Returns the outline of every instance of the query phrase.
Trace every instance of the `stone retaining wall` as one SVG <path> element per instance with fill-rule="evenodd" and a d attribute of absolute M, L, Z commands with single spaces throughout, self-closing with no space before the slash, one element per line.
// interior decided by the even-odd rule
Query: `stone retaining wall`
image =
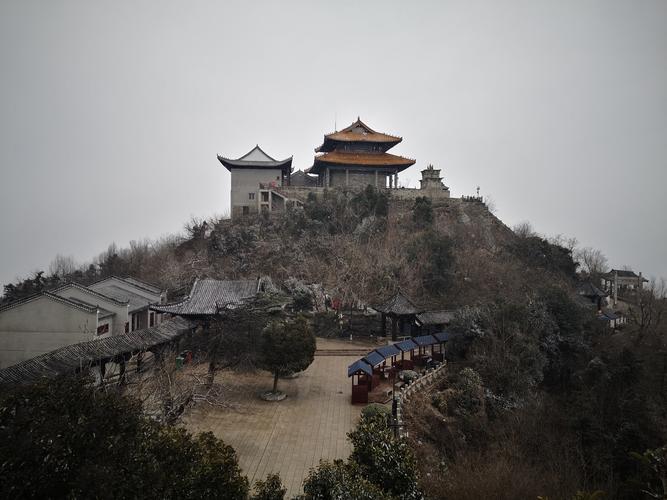
<path fill-rule="evenodd" d="M 428 390 L 439 380 L 443 377 L 446 372 L 446 361 L 444 361 L 435 368 L 427 371 L 420 377 L 407 386 L 402 388 L 396 396 L 397 402 L 397 408 L 396 425 L 400 436 L 407 436 L 407 432 L 405 432 L 404 427 L 402 407 L 404 403 L 408 402 L 417 390 Z"/>

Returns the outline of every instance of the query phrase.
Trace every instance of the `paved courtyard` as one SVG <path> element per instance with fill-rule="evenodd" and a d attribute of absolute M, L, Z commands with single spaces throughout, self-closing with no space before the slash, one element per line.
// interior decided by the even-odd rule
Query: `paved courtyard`
<path fill-rule="evenodd" d="M 297 378 L 280 380 L 278 388 L 288 394 L 287 399 L 276 404 L 259 400 L 258 394 L 271 388 L 272 378 L 269 373 L 247 374 L 220 373 L 215 381 L 221 383 L 225 396 L 226 407 L 216 407 L 201 402 L 184 415 L 184 425 L 192 432 L 210 431 L 236 449 L 241 467 L 251 483 L 273 472 L 279 473 L 288 491 L 288 498 L 299 493 L 310 468 L 315 467 L 323 459 L 347 458 L 351 450 L 346 434 L 356 425 L 361 408 L 350 404 L 351 388 L 347 373 L 347 366 L 360 357 L 349 349 L 365 352 L 373 348 L 353 345 L 348 342 L 318 339 L 318 350 L 328 355 L 317 355 L 312 365 Z"/>

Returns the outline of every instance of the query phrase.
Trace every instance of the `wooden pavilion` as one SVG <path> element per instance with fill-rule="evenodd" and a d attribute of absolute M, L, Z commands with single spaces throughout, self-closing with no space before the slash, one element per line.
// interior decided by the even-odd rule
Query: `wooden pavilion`
<path fill-rule="evenodd" d="M 382 334 L 386 334 L 386 319 L 388 316 L 391 320 L 391 336 L 393 341 L 397 340 L 398 334 L 413 336 L 416 331 L 415 319 L 417 315 L 423 311 L 416 306 L 399 290 L 396 294 L 383 303 L 372 308 L 381 313 L 382 329 Z"/>

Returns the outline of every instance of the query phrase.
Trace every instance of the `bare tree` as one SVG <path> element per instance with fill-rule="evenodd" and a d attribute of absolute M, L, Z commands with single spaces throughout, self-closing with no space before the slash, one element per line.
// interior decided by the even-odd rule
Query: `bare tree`
<path fill-rule="evenodd" d="M 575 260 L 579 263 L 582 269 L 592 278 L 597 278 L 608 271 L 608 266 L 607 258 L 600 250 L 589 247 L 578 249 L 576 249 L 574 253 Z"/>
<path fill-rule="evenodd" d="M 53 276 L 57 276 L 62 278 L 72 274 L 77 270 L 78 266 L 73 256 L 65 256 L 58 253 L 52 261 L 49 266 L 49 274 Z"/>
<path fill-rule="evenodd" d="M 638 328 L 637 344 L 640 344 L 646 336 L 654 336 L 662 331 L 663 322 L 667 316 L 667 286 L 664 279 L 657 282 L 654 280 L 646 287 L 637 291 L 637 304 L 629 309 L 629 315 L 630 319 Z"/>
<path fill-rule="evenodd" d="M 521 238 L 526 238 L 536 236 L 536 234 L 530 222 L 528 221 L 524 221 L 515 225 L 512 229 L 517 236 Z"/>

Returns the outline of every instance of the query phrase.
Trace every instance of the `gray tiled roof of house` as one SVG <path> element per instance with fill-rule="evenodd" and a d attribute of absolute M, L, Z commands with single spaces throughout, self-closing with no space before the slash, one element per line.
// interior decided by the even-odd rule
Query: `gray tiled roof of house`
<path fill-rule="evenodd" d="M 399 290 L 396 294 L 382 304 L 372 307 L 376 310 L 382 313 L 400 315 L 411 315 L 419 313 L 423 311 L 419 309 Z"/>
<path fill-rule="evenodd" d="M 131 313 L 146 308 L 152 304 L 159 303 L 159 294 L 153 301 L 143 296 L 125 289 L 119 286 L 112 280 L 105 280 L 91 284 L 88 288 L 93 290 L 103 295 L 122 302 L 129 303 L 129 312 Z"/>
<path fill-rule="evenodd" d="M 127 305 L 128 301 L 105 295 L 96 290 L 92 288 L 81 285 L 77 283 L 72 282 L 68 282 L 50 291 L 50 292 L 61 296 L 64 291 L 69 288 L 76 288 L 92 296 L 100 298 L 117 304 L 118 305 Z"/>
<path fill-rule="evenodd" d="M 214 315 L 221 309 L 238 307 L 246 300 L 255 296 L 262 289 L 262 280 L 231 280 L 200 279 L 196 280 L 188 297 L 179 302 L 157 306 L 151 306 L 151 309 L 160 312 L 187 316 Z"/>
<path fill-rule="evenodd" d="M 167 342 L 193 329 L 193 324 L 182 318 L 174 318 L 153 327 L 135 331 L 130 333 L 82 342 L 63 347 L 17 364 L 0 370 L 0 384 L 17 384 L 28 383 L 41 378 L 49 378 L 64 374 L 74 372 L 78 367 L 94 365 L 103 359 L 110 359 L 123 354 L 136 353 Z"/>
<path fill-rule="evenodd" d="M 578 286 L 577 293 L 580 295 L 586 297 L 606 297 L 609 295 L 598 288 L 590 282 L 586 282 Z"/>
<path fill-rule="evenodd" d="M 435 310 L 433 311 L 426 311 L 422 313 L 417 314 L 417 320 L 423 325 L 434 325 L 449 324 L 454 317 L 455 311 L 449 310 Z"/>
<path fill-rule="evenodd" d="M 129 277 L 120 278 L 122 280 L 156 294 L 161 294 L 163 290 L 158 287 L 154 285 L 138 279 L 134 277 L 128 276 Z"/>

